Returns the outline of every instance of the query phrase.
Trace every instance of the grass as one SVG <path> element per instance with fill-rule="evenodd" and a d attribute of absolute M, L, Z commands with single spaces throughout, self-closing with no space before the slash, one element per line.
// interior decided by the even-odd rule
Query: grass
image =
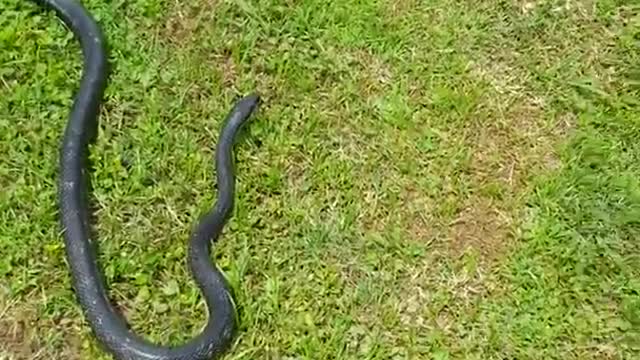
<path fill-rule="evenodd" d="M 163 344 L 178 344 L 196 334 L 206 319 L 205 307 L 185 265 L 185 248 L 191 227 L 215 200 L 213 152 L 220 124 L 235 99 L 257 88 L 265 102 L 238 148 L 238 192 L 235 213 L 216 249 L 216 260 L 235 289 L 242 330 L 226 359 L 637 359 L 640 355 L 640 76 L 640 8 L 627 0 L 466 1 L 436 0 L 255 1 L 87 0 L 85 4 L 99 20 L 108 38 L 113 71 L 105 97 L 98 140 L 92 148 L 94 193 L 101 259 L 113 297 L 137 331 Z M 52 14 L 40 12 L 31 2 L 7 0 L 0 3 L 0 199 L 0 359 L 108 359 L 89 331 L 72 293 L 58 222 L 56 200 L 57 150 L 81 71 L 79 46 Z"/>

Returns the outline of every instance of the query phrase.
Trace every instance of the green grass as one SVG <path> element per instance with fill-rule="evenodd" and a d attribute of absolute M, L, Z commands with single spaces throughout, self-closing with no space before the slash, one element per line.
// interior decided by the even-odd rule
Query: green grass
<path fill-rule="evenodd" d="M 640 70 L 640 7 L 627 0 L 464 1 L 440 0 L 251 1 L 87 0 L 85 4 L 99 20 L 108 39 L 113 70 L 105 97 L 98 139 L 92 148 L 94 197 L 100 254 L 112 296 L 137 331 L 163 344 L 179 344 L 197 333 L 206 319 L 206 309 L 186 267 L 186 246 L 190 229 L 215 201 L 213 152 L 221 122 L 235 99 L 256 89 L 265 102 L 238 147 L 238 192 L 235 213 L 216 249 L 216 260 L 235 290 L 242 328 L 226 359 L 636 359 L 640 356 Z M 4 0 L 0 5 L 0 248 L 0 359 L 108 359 L 88 330 L 71 288 L 56 207 L 57 151 L 81 70 L 79 46 L 57 19 L 26 0 Z"/>

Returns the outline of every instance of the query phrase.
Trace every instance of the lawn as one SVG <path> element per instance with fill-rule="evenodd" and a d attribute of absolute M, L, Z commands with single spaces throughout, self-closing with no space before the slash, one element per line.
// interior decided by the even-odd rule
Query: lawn
<path fill-rule="evenodd" d="M 237 147 L 237 200 L 234 214 L 216 248 L 215 260 L 234 288 L 241 329 L 226 359 L 640 359 L 640 7 L 631 0 L 296 0 L 193 0 L 85 0 L 84 4 L 101 23 L 109 44 L 112 73 L 105 95 L 98 140 L 91 148 L 94 168 L 91 174 L 100 256 L 112 297 L 137 331 L 162 344 L 178 344 L 197 334 L 206 319 L 206 308 L 185 264 L 189 231 L 216 199 L 213 153 L 222 120 L 238 97 L 257 90 L 265 101 Z M 0 359 L 108 359 L 90 332 L 72 291 L 59 225 L 56 190 L 59 144 L 82 69 L 80 47 L 56 17 L 25 0 L 3 0 L 0 4 L 0 316 Z"/>

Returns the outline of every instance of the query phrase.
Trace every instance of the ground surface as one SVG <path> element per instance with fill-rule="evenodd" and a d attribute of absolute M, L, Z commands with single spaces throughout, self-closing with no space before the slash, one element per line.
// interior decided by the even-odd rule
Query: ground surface
<path fill-rule="evenodd" d="M 206 319 L 205 308 L 185 266 L 185 245 L 192 225 L 216 200 L 212 156 L 221 120 L 237 97 L 257 89 L 266 102 L 238 147 L 238 199 L 235 215 L 217 249 L 216 260 L 234 285 L 242 330 L 227 359 L 636 359 L 640 358 L 640 8 L 622 0 L 477 1 L 429 0 L 258 1 L 90 0 L 84 2 L 100 21 L 110 43 L 113 72 L 105 100 L 98 140 L 92 151 L 95 167 L 92 173 L 101 259 L 114 299 L 136 329 L 157 342 L 177 344 L 196 334 Z M 24 0 L 5 0 L 0 3 L 0 343 L 0 359 L 107 359 L 89 333 L 71 289 L 57 217 L 56 196 L 57 150 L 81 69 L 79 47 L 56 18 Z"/>

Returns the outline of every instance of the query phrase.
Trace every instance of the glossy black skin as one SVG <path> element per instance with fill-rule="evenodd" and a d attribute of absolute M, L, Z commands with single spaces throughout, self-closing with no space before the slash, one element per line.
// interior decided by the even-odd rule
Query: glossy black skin
<path fill-rule="evenodd" d="M 258 95 L 250 95 L 240 100 L 228 115 L 216 148 L 216 167 L 218 190 L 218 198 L 214 207 L 201 221 L 192 233 L 188 256 L 191 271 L 205 298 L 209 312 L 209 319 L 203 331 L 189 342 L 177 347 L 166 347 L 153 344 L 131 332 L 125 319 L 109 301 L 106 286 L 96 256 L 95 239 L 91 239 L 88 193 L 88 146 L 96 134 L 100 104 L 107 81 L 108 66 L 104 37 L 98 25 L 82 5 L 74 0 L 34 0 L 39 4 L 54 10 L 72 31 L 81 44 L 84 57 L 84 71 L 79 90 L 76 95 L 64 136 L 60 156 L 60 171 L 59 188 L 60 210 L 67 258 L 69 263 L 76 296 L 98 340 L 116 359 L 195 360 L 216 358 L 228 349 L 236 329 L 236 313 L 228 286 L 222 274 L 211 261 L 211 245 L 220 235 L 233 209 L 235 181 L 233 162 L 233 147 L 236 136 L 260 102 Z"/>

